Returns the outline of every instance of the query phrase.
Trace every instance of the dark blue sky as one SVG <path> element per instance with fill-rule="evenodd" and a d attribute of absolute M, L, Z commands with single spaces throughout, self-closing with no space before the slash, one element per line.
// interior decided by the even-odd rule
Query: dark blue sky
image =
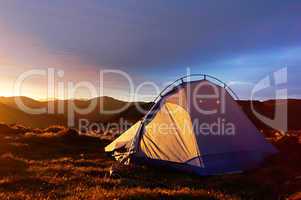
<path fill-rule="evenodd" d="M 188 66 L 193 73 L 206 73 L 214 75 L 233 85 L 241 97 L 248 98 L 250 90 L 255 83 L 270 73 L 283 67 L 288 67 L 290 96 L 299 96 L 301 89 L 297 74 L 300 75 L 301 53 L 301 2 L 297 0 L 255 0 L 251 1 L 243 0 L 182 0 L 164 1 L 154 0 L 150 1 L 132 0 L 93 0 L 89 1 L 69 0 L 53 0 L 49 1 L 27 0 L 1 0 L 0 5 L 0 66 L 1 72 L 8 77 L 6 81 L 13 80 L 15 75 L 28 68 L 40 68 L 53 67 L 64 70 L 69 78 L 75 80 L 81 80 L 85 78 L 98 79 L 93 73 L 100 69 L 121 69 L 133 76 L 137 84 L 145 80 L 153 81 L 160 84 L 185 74 Z M 122 90 L 122 87 L 116 87 L 115 90 Z"/>

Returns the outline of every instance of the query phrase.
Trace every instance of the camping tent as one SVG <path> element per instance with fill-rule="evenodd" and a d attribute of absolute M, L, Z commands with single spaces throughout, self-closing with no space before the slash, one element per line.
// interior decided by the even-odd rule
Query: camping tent
<path fill-rule="evenodd" d="M 184 171 L 193 172 L 199 175 L 210 175 L 239 172 L 253 168 L 257 166 L 263 161 L 266 156 L 277 152 L 275 148 L 265 140 L 263 136 L 248 118 L 235 100 L 233 96 L 237 97 L 233 91 L 225 84 L 212 76 L 207 75 L 203 75 L 203 79 L 199 80 L 186 80 L 186 77 L 179 79 L 165 89 L 158 97 L 155 101 L 154 105 L 141 121 L 139 121 L 104 149 L 107 152 L 114 152 L 115 157 L 119 159 L 123 162 L 130 161 L 155 165 L 172 167 Z M 191 79 L 191 75 L 187 77 Z"/>

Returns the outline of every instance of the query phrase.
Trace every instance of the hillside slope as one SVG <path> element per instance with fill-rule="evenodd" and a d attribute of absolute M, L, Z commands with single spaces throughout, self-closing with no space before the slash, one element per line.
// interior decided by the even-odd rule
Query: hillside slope
<path fill-rule="evenodd" d="M 137 102 L 126 102 L 122 101 L 109 97 L 99 97 L 94 99 L 88 100 L 58 100 L 46 102 L 42 102 L 31 99 L 27 97 L 20 97 L 25 105 L 26 106 L 34 109 L 41 108 L 48 108 L 47 105 L 49 104 L 53 106 L 53 112 L 44 114 L 32 114 L 26 113 L 21 109 L 17 105 L 14 97 L 0 97 L 0 109 L 1 113 L 0 117 L 0 121 L 8 124 L 15 123 L 19 123 L 27 126 L 40 128 L 44 128 L 49 126 L 58 124 L 66 126 L 69 113 L 69 110 L 75 111 L 77 107 L 83 109 L 88 108 L 92 101 L 96 101 L 96 106 L 90 113 L 86 114 L 80 114 L 75 112 L 75 125 L 77 126 L 80 119 L 87 119 L 90 123 L 97 122 L 102 123 L 117 122 L 121 117 L 130 122 L 134 122 L 140 119 L 145 113 L 139 111 L 135 105 L 137 104 L 146 110 L 152 105 L 151 103 Z M 115 110 L 119 111 L 111 113 L 108 111 L 113 111 Z M 126 109 L 119 110 L 124 107 Z"/>
<path fill-rule="evenodd" d="M 92 101 L 96 101 L 96 107 L 88 114 L 75 114 L 75 124 L 78 125 L 79 119 L 86 119 L 91 123 L 96 122 L 101 123 L 118 122 L 121 118 L 130 122 L 133 123 L 143 117 L 147 111 L 152 105 L 152 103 L 138 102 L 127 102 L 104 96 L 88 100 L 58 100 L 46 102 L 42 102 L 31 99 L 27 97 L 21 97 L 25 105 L 31 108 L 47 108 L 48 103 L 53 104 L 54 110 L 54 114 L 28 114 L 19 109 L 15 102 L 14 97 L 0 97 L 0 112 L 1 110 L 0 121 L 7 123 L 20 123 L 27 126 L 44 128 L 54 124 L 67 125 L 68 113 L 68 109 L 74 110 L 74 107 L 81 108 L 86 108 L 90 105 Z M 301 116 L 301 100 L 293 99 L 288 99 L 288 130 L 301 130 L 301 124 L 299 121 L 299 116 Z M 256 101 L 252 102 L 257 113 L 259 113 L 270 118 L 274 118 L 275 106 L 275 100 L 262 101 L 264 102 Z M 254 114 L 251 108 L 251 101 L 238 101 L 244 111 L 258 128 L 264 130 L 272 130 L 272 128 L 261 122 Z M 138 105 L 143 108 L 144 112 L 141 112 L 136 105 Z M 284 103 L 282 100 L 277 100 L 278 104 Z M 59 107 L 62 108 L 63 112 L 59 112 Z M 107 113 L 110 111 L 114 111 L 118 111 L 113 113 Z M 124 107 L 126 109 L 119 110 Z"/>

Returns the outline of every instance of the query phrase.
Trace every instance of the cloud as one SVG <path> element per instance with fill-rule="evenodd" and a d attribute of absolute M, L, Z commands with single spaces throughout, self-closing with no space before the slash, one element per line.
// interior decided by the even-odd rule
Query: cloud
<path fill-rule="evenodd" d="M 58 0 L 49 1 L 21 0 L 2 0 L 0 4 L 0 56 L 2 65 L 17 66 L 9 73 L 15 73 L 26 68 L 39 67 L 54 67 L 62 69 L 69 73 L 67 78 L 77 80 L 81 78 L 90 80 L 97 76 L 98 69 L 120 69 L 144 80 L 159 82 L 172 77 L 178 77 L 185 73 L 186 67 L 192 66 L 192 72 L 203 72 L 215 75 L 226 81 L 247 82 L 253 83 L 262 76 L 274 70 L 284 63 L 298 67 L 300 63 L 298 45 L 301 41 L 301 15 L 300 11 L 301 5 L 300 1 L 290 0 L 245 1 L 237 0 L 222 1 L 216 0 L 194 1 L 146 1 L 128 0 L 104 1 Z"/>
<path fill-rule="evenodd" d="M 231 81 L 226 84 L 231 87 L 231 86 L 236 85 L 243 85 L 254 86 L 254 83 L 245 81 Z"/>
<path fill-rule="evenodd" d="M 80 1 L 71 1 L 70 0 L 45 2 L 27 1 L 13 1 L 0 6 L 0 15 L 8 21 L 15 31 L 21 34 L 28 34 L 38 40 L 40 44 L 47 47 L 48 53 L 58 57 L 64 55 L 77 57 L 83 63 L 90 66 L 102 66 L 125 69 L 131 71 L 152 68 L 168 70 L 170 66 L 190 65 L 207 62 L 239 54 L 246 53 L 268 48 L 279 48 L 293 43 L 300 42 L 300 16 L 299 12 L 300 4 L 295 1 L 238 1 L 224 2 L 212 0 L 208 1 L 190 1 L 186 2 L 178 1 L 167 2 L 161 1 L 150 2 L 140 1 L 92 1 L 88 3 Z"/>

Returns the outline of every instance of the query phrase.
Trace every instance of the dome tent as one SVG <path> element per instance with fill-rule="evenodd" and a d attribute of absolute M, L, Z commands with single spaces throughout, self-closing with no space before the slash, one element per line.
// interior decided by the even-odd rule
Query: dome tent
<path fill-rule="evenodd" d="M 123 162 L 132 161 L 138 163 L 147 163 L 153 165 L 162 165 L 171 167 L 183 171 L 191 172 L 201 175 L 212 175 L 239 172 L 253 168 L 257 166 L 263 161 L 266 156 L 276 153 L 277 151 L 272 145 L 267 142 L 263 136 L 245 114 L 232 96 L 237 97 L 233 91 L 225 84 L 219 80 L 209 75 L 190 75 L 177 80 L 162 91 L 160 95 L 156 98 L 154 105 L 141 121 L 139 121 L 104 149 L 107 152 L 114 152 L 114 157 Z M 192 77 L 203 76 L 202 80 L 191 80 Z"/>

